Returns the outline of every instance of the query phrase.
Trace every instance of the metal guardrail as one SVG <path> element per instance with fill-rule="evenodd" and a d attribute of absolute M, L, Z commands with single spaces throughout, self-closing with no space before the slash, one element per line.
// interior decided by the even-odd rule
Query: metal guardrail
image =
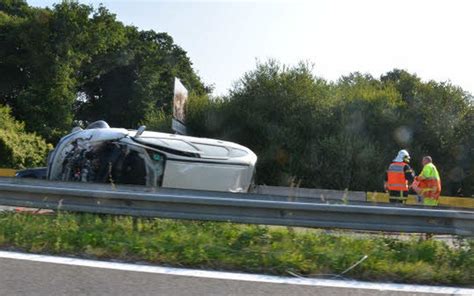
<path fill-rule="evenodd" d="M 56 182 L 24 179 L 0 178 L 0 204 L 5 205 L 84 212 L 182 219 L 224 221 L 243 223 L 322 228 L 337 228 L 382 231 L 436 233 L 474 236 L 474 212 L 456 210 L 384 205 L 369 205 L 331 204 L 319 202 L 313 198 L 305 198 L 250 194 L 185 190 L 96 184 Z"/>
<path fill-rule="evenodd" d="M 390 202 L 386 193 L 376 192 L 349 191 L 308 188 L 260 185 L 259 185 L 254 188 L 254 193 L 260 194 L 286 196 L 289 197 L 297 197 L 314 198 L 319 199 L 323 202 L 329 200 L 344 200 L 353 203 L 366 202 L 364 201 L 386 203 Z M 441 196 L 438 205 L 446 207 L 469 208 L 474 209 L 474 197 L 463 197 Z M 14 177 L 17 170 L 11 169 L 0 168 L 0 177 Z M 407 204 L 412 205 L 418 204 L 416 196 L 410 195 L 407 200 Z"/>
<path fill-rule="evenodd" d="M 252 190 L 256 193 L 261 194 L 300 197 L 309 197 L 322 200 L 320 201 L 333 200 L 344 200 L 352 204 L 355 203 L 364 202 L 389 203 L 389 198 L 387 193 L 377 192 L 350 191 L 319 189 L 309 188 L 276 186 L 258 185 Z M 470 197 L 463 197 L 441 196 L 439 200 L 439 207 L 469 208 L 474 209 L 474 198 Z M 419 205 L 416 195 L 409 195 L 407 202 L 408 205 Z"/>
<path fill-rule="evenodd" d="M 360 191 L 348 191 L 320 189 L 309 188 L 293 187 L 272 186 L 264 185 L 259 185 L 255 187 L 254 192 L 259 194 L 274 195 L 284 196 L 303 197 L 310 197 L 322 200 L 339 200 L 356 201 L 365 202 L 367 199 L 367 193 Z"/>

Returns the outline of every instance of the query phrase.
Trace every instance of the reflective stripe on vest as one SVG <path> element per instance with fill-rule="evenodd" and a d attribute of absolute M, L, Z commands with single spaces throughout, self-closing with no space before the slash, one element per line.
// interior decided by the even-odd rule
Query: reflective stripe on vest
<path fill-rule="evenodd" d="M 402 162 L 395 162 L 391 164 L 390 165 L 387 171 L 387 189 L 391 191 L 408 191 L 408 186 L 407 181 L 405 177 L 404 167 L 406 166 L 406 163 Z"/>

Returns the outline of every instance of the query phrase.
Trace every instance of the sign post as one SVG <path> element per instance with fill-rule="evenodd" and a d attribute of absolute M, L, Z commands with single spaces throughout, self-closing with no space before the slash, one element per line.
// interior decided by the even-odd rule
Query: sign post
<path fill-rule="evenodd" d="M 172 130 L 179 134 L 186 135 L 187 133 L 185 124 L 186 118 L 186 105 L 188 97 L 188 91 L 183 85 L 178 78 L 175 78 L 174 90 L 173 107 Z"/>

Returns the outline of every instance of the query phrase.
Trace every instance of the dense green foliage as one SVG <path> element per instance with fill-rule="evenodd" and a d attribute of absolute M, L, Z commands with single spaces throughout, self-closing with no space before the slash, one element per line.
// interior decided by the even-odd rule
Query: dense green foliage
<path fill-rule="evenodd" d="M 33 133 L 29 133 L 25 132 L 24 124 L 14 120 L 10 113 L 10 108 L 0 106 L 0 168 L 21 168 L 39 166 L 44 165 L 44 164 L 48 151 L 52 149 L 52 146 L 47 144 L 42 138 Z"/>
<path fill-rule="evenodd" d="M 226 97 L 209 98 L 210 89 L 201 82 L 184 50 L 174 43 L 169 34 L 140 30 L 123 24 L 103 6 L 95 8 L 72 1 L 65 1 L 50 8 L 31 8 L 24 0 L 2 0 L 0 6 L 0 104 L 9 106 L 15 119 L 25 122 L 25 131 L 37 133 L 53 144 L 75 124 L 83 125 L 102 118 L 112 126 L 132 128 L 144 123 L 151 130 L 170 131 L 173 78 L 178 76 L 190 92 L 187 125 L 192 135 L 220 138 L 240 143 L 252 149 L 259 156 L 256 183 L 278 185 L 300 184 L 298 186 L 369 191 L 382 190 L 384 171 L 399 149 L 408 149 L 412 155 L 416 172 L 421 170 L 420 160 L 423 155 L 431 155 L 441 173 L 444 194 L 472 196 L 474 192 L 474 110 L 472 96 L 450 83 L 420 80 L 415 74 L 395 69 L 378 78 L 356 72 L 331 83 L 315 75 L 312 66 L 302 63 L 290 68 L 273 61 L 258 64 L 254 70 L 245 74 Z M 12 166 L 22 166 L 26 163 L 13 160 Z"/>
<path fill-rule="evenodd" d="M 116 20 L 115 16 L 102 6 L 96 9 L 73 1 L 67 1 L 54 5 L 53 9 L 31 8 L 23 0 L 3 0 L 0 5 L 0 86 L 0 104 L 11 106 L 14 117 L 25 122 L 27 130 L 37 132 L 50 141 L 54 142 L 71 128 L 74 120 L 78 123 L 85 123 L 99 119 L 107 120 L 111 125 L 136 128 L 149 109 L 160 108 L 170 112 L 173 80 L 175 76 L 179 77 L 186 86 L 201 94 L 207 91 L 191 67 L 191 63 L 184 50 L 175 44 L 169 34 L 150 31 L 140 31 L 134 27 L 126 26 Z"/>
<path fill-rule="evenodd" d="M 257 171 L 257 183 L 262 184 L 287 186 L 291 183 L 306 187 L 345 189 L 369 191 L 382 189 L 385 169 L 400 149 L 408 149 L 412 155 L 416 171 L 421 171 L 421 156 L 431 155 L 439 169 L 443 180 L 445 194 L 454 195 L 463 194 L 471 196 L 474 192 L 474 143 L 472 134 L 474 109 L 472 96 L 449 83 L 423 82 L 416 76 L 400 70 L 394 70 L 377 79 L 369 75 L 354 73 L 331 83 L 314 76 L 311 67 L 303 63 L 291 68 L 272 61 L 257 65 L 257 69 L 245 74 L 227 97 L 216 100 L 199 97 L 189 106 L 190 118 L 189 126 L 195 134 L 222 138 L 238 142 L 253 149 L 259 157 Z"/>
<path fill-rule="evenodd" d="M 290 228 L 243 225 L 227 223 L 179 221 L 83 214 L 32 215 L 5 213 L 0 215 L 0 248 L 14 248 L 29 252 L 78 255 L 97 258 L 111 258 L 132 261 L 147 261 L 153 263 L 222 270 L 237 270 L 251 272 L 286 275 L 290 272 L 306 276 L 327 277 L 336 277 L 366 255 L 367 259 L 341 276 L 357 279 L 431 284 L 474 285 L 474 241 L 467 239 L 455 240 L 455 247 L 433 239 L 423 240 L 415 236 L 409 239 L 400 239 L 380 236 L 358 235 L 343 232 L 330 234 L 315 230 L 294 230 Z"/>

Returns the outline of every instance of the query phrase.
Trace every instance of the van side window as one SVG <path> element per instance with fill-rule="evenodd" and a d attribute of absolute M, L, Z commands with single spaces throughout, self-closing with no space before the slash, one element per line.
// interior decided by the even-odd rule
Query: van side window
<path fill-rule="evenodd" d="M 154 151 L 150 151 L 149 149 L 148 153 L 150 158 L 151 158 L 154 172 L 156 179 L 156 185 L 161 187 L 163 179 L 164 173 L 166 156 L 164 154 Z"/>

